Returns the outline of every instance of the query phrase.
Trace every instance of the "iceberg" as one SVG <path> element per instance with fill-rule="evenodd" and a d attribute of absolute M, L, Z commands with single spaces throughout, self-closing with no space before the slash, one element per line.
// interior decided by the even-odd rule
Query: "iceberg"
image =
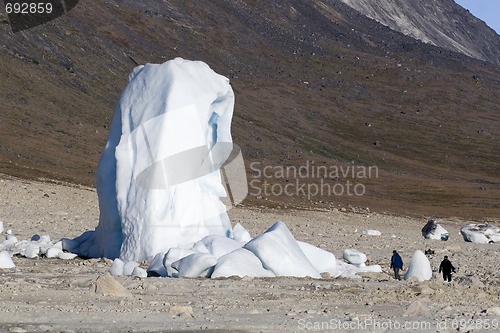
<path fill-rule="evenodd" d="M 84 257 L 98 257 L 119 258 L 125 262 L 134 261 L 139 262 L 175 247 L 188 248 L 209 234 L 231 237 L 232 230 L 222 198 L 228 197 L 219 168 L 231 157 L 235 160 L 230 128 L 234 104 L 234 95 L 228 79 L 216 73 L 205 63 L 177 58 L 161 64 L 148 64 L 136 67 L 130 75 L 128 84 L 122 93 L 116 107 L 108 139 L 98 167 L 96 185 L 99 199 L 100 217 L 97 227 L 72 240 L 64 240 L 64 249 Z M 240 171 L 228 168 L 227 173 Z M 240 192 L 247 190 L 245 177 L 245 186 Z"/>
<path fill-rule="evenodd" d="M 216 73 L 206 63 L 178 58 L 162 64 L 150 64 L 136 67 L 129 76 L 129 83 L 122 93 L 116 107 L 108 139 L 98 166 L 96 182 L 100 213 L 98 226 L 73 239 L 64 238 L 61 242 L 61 252 L 46 245 L 50 256 L 55 256 L 106 257 L 114 260 L 108 273 L 115 275 L 187 277 L 192 278 L 204 277 L 259 276 L 263 277 L 286 276 L 321 278 L 321 273 L 327 273 L 331 276 L 355 276 L 356 272 L 378 270 L 379 266 L 365 268 L 366 256 L 358 251 L 349 254 L 350 262 L 358 262 L 357 266 L 339 263 L 333 254 L 310 244 L 297 241 L 283 222 L 279 221 L 255 239 L 238 223 L 233 230 L 226 210 L 244 199 L 248 191 L 246 175 L 241 152 L 232 142 L 230 129 L 234 103 L 234 95 L 228 79 Z M 146 270 L 138 265 L 146 261 L 150 264 Z M 36 253 L 38 248 L 33 247 L 28 255 Z"/>

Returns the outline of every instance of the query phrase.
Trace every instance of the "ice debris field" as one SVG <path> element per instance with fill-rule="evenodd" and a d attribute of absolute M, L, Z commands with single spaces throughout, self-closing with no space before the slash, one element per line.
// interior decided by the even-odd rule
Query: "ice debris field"
<path fill-rule="evenodd" d="M 34 235 L 30 240 L 18 240 L 10 229 L 5 231 L 5 240 L 0 243 L 0 269 L 14 268 L 13 255 L 31 258 L 43 257 L 64 259 L 105 257 L 114 260 L 109 272 L 113 275 L 214 278 L 236 276 L 267 277 L 284 276 L 321 278 L 326 277 L 344 277 L 357 278 L 359 272 L 382 272 L 380 265 L 366 265 L 367 255 L 355 249 L 345 249 L 340 260 L 334 254 L 307 243 L 297 241 L 283 222 L 278 221 L 262 234 L 253 238 L 240 223 L 232 227 L 227 214 L 228 204 L 222 201 L 229 193 L 245 193 L 247 185 L 241 154 L 232 145 L 231 126 L 234 104 L 234 94 L 228 79 L 216 73 L 205 63 L 177 58 L 162 64 L 149 64 L 135 68 L 117 104 L 108 139 L 97 170 L 97 192 L 99 200 L 100 218 L 96 228 L 73 239 L 67 238 L 54 242 L 47 236 Z M 481 243 L 500 242 L 500 229 L 487 224 L 472 224 L 460 229 L 465 241 Z M 421 281 L 430 279 L 432 275 L 429 261 L 422 251 L 416 250 L 404 278 L 415 278 Z M 434 221 L 429 221 L 422 230 L 422 237 L 446 241 L 450 234 Z M 377 230 L 365 230 L 362 234 L 376 237 L 381 233 Z M 0 221 L 0 232 L 4 234 L 3 225 Z"/>

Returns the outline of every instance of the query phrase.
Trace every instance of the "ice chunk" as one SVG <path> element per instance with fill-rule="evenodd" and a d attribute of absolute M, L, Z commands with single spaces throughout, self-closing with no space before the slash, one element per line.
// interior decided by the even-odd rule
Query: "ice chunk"
<path fill-rule="evenodd" d="M 364 235 L 379 236 L 382 234 L 379 230 L 368 229 L 366 229 L 362 231 L 363 236 Z"/>
<path fill-rule="evenodd" d="M 45 236 L 41 236 L 37 242 L 40 248 L 40 254 L 46 254 L 47 250 L 52 247 L 54 246 L 54 245 L 48 235 L 43 235 Z"/>
<path fill-rule="evenodd" d="M 241 248 L 234 251 L 219 258 L 217 263 L 211 276 L 211 278 L 237 276 L 242 277 L 246 276 L 257 277 L 272 277 L 276 275 L 272 272 L 263 268 L 262 263 L 253 253 L 245 249 Z"/>
<path fill-rule="evenodd" d="M 252 238 L 249 232 L 239 223 L 237 223 L 233 229 L 233 238 L 238 241 L 240 242 L 244 242 L 245 243 L 251 240 Z"/>
<path fill-rule="evenodd" d="M 298 241 L 300 247 L 305 255 L 315 268 L 321 273 L 327 272 L 330 273 L 331 277 L 336 277 L 340 276 L 341 272 L 337 268 L 337 261 L 334 254 L 304 242 Z"/>
<path fill-rule="evenodd" d="M 131 275 L 135 277 L 145 278 L 148 277 L 148 274 L 146 270 L 140 267 L 135 267 L 133 270 Z"/>
<path fill-rule="evenodd" d="M 167 253 L 161 252 L 157 254 L 156 254 L 152 260 L 151 261 L 147 269 L 147 275 L 156 276 L 166 277 L 167 276 L 167 272 L 163 264 L 163 260 L 166 254 Z"/>
<path fill-rule="evenodd" d="M 428 239 L 439 240 L 447 241 L 449 237 L 449 232 L 445 229 L 439 224 L 434 220 L 430 219 L 422 229 L 421 231 L 424 238 Z"/>
<path fill-rule="evenodd" d="M 210 253 L 209 249 L 206 246 L 203 242 L 203 241 L 199 240 L 201 241 L 196 242 L 191 249 L 193 251 L 200 253 Z"/>
<path fill-rule="evenodd" d="M 54 246 L 54 247 L 49 248 L 46 252 L 45 255 L 47 258 L 57 258 L 59 254 L 59 252 L 61 252 L 63 251 L 59 248 Z"/>
<path fill-rule="evenodd" d="M 56 256 L 60 259 L 65 260 L 70 260 L 75 259 L 78 255 L 74 253 L 68 252 L 59 251 L 58 256 Z"/>
<path fill-rule="evenodd" d="M 271 271 L 277 276 L 288 276 L 321 278 L 320 274 L 307 258 L 301 249 L 299 245 L 283 222 L 279 221 L 262 234 L 249 241 L 244 247 L 254 253 L 263 263 L 263 267 Z"/>
<path fill-rule="evenodd" d="M 123 270 L 123 274 L 126 275 L 131 275 L 134 269 L 139 266 L 139 263 L 138 263 L 134 261 L 129 261 L 124 264 Z"/>
<path fill-rule="evenodd" d="M 125 263 L 121 260 L 118 258 L 116 258 L 113 262 L 111 268 L 110 267 L 109 272 L 111 275 L 118 276 L 123 275 L 124 273 L 124 267 Z"/>
<path fill-rule="evenodd" d="M 337 260 L 337 269 L 338 269 L 340 273 L 339 277 L 348 278 L 352 278 L 357 279 L 361 278 L 361 277 L 355 274 L 359 272 L 359 268 L 351 264 L 346 263 L 346 262 L 341 260 Z"/>
<path fill-rule="evenodd" d="M 430 263 L 428 259 L 425 255 L 421 250 L 416 250 L 413 254 L 407 271 L 404 276 L 405 280 L 415 277 L 419 281 L 424 281 L 432 279 L 432 271 Z"/>
<path fill-rule="evenodd" d="M 237 249 L 241 248 L 244 244 L 233 239 L 217 235 L 211 235 L 203 238 L 202 241 L 203 243 L 211 254 L 218 258 L 227 254 Z"/>
<path fill-rule="evenodd" d="M 494 226 L 487 223 L 481 224 L 469 224 L 461 228 L 460 231 L 465 241 L 470 242 L 483 244 L 500 242 L 500 228 Z"/>
<path fill-rule="evenodd" d="M 94 241 L 93 237 L 94 231 L 87 231 L 78 237 L 74 239 L 63 238 L 61 241 L 62 243 L 62 249 L 72 253 L 76 253 L 81 255 L 84 257 L 93 257 L 88 250 L 88 247 L 92 246 Z"/>
<path fill-rule="evenodd" d="M 179 277 L 210 277 L 213 271 L 214 266 L 217 264 L 217 258 L 210 254 L 198 253 L 194 253 L 175 262 L 171 266 L 177 270 Z"/>
<path fill-rule="evenodd" d="M 48 258 L 54 258 L 58 257 L 60 251 L 61 253 L 62 251 L 62 241 L 59 241 L 48 248 L 45 252 L 45 256 Z M 41 249 L 45 248 L 45 245 L 41 247 Z M 43 254 L 43 249 L 42 252 Z"/>
<path fill-rule="evenodd" d="M 13 263 L 10 253 L 6 251 L 1 251 L 0 254 L 0 269 L 4 269 L 13 268 L 15 267 L 14 261 Z"/>
<path fill-rule="evenodd" d="M 167 272 L 167 275 L 171 277 L 176 276 L 177 276 L 177 269 L 173 268 L 171 264 L 181 259 L 197 252 L 188 249 L 176 248 L 171 248 L 167 253 L 164 258 L 163 260 L 163 264 Z"/>
<path fill-rule="evenodd" d="M 19 242 L 17 238 L 11 233 L 6 235 L 6 241 L 10 244 L 14 244 Z M 9 229 L 8 231 L 10 231 Z"/>
<path fill-rule="evenodd" d="M 343 257 L 348 263 L 359 266 L 363 266 L 367 259 L 366 255 L 358 250 L 354 249 L 345 249 L 343 252 Z"/>
<path fill-rule="evenodd" d="M 24 252 L 24 256 L 27 258 L 37 258 L 40 252 L 40 246 L 37 245 L 36 242 L 31 242 L 25 247 Z"/>
<path fill-rule="evenodd" d="M 62 241 L 59 241 L 57 242 L 51 247 L 56 248 L 62 251 L 63 247 L 62 249 Z"/>

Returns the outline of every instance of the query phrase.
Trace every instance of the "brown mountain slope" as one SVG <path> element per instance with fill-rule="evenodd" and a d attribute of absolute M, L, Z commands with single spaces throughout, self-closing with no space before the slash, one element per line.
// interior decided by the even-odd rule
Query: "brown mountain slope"
<path fill-rule="evenodd" d="M 205 61 L 218 72 L 230 78 L 236 94 L 236 108 L 233 123 L 233 140 L 242 147 L 251 181 L 249 203 L 271 205 L 350 205 L 414 215 L 496 216 L 500 207 L 499 136 L 500 68 L 493 65 L 411 39 L 365 17 L 339 1 L 272 1 L 156 2 L 124 1 L 83 1 L 67 15 L 43 26 L 13 34 L 6 23 L 0 26 L 0 172 L 28 178 L 43 177 L 93 185 L 98 158 L 105 142 L 114 105 L 135 62 L 162 62 L 177 56 Z M 279 188 L 294 182 L 296 195 L 259 195 L 264 179 L 255 177 L 267 166 L 309 166 L 313 164 L 331 167 L 377 166 L 378 177 L 326 177 L 309 174 L 308 180 L 276 176 L 266 180 Z M 322 185 L 322 181 L 330 185 L 362 184 L 366 190 L 363 196 L 335 195 L 331 193 L 309 196 L 296 188 L 305 183 Z"/>
<path fill-rule="evenodd" d="M 437 0 L 433 1 L 423 0 L 341 0 L 363 14 L 379 22 L 407 35 L 431 44 L 461 53 L 479 59 L 491 62 L 500 65 L 500 38 L 495 31 L 452 0 Z"/>

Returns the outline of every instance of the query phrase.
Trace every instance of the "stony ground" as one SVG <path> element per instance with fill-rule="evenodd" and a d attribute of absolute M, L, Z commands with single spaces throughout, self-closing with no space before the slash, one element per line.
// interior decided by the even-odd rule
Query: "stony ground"
<path fill-rule="evenodd" d="M 368 213 L 354 213 L 335 210 L 315 211 L 272 210 L 261 207 L 241 207 L 230 210 L 232 223 L 240 222 L 254 235 L 261 233 L 277 220 L 284 221 L 297 239 L 308 242 L 330 251 L 340 258 L 344 248 L 356 248 L 367 254 L 370 263 L 383 265 L 384 273 L 368 274 L 357 280 L 341 279 L 259 278 L 209 280 L 205 279 L 138 278 L 122 277 L 116 279 L 131 293 L 131 297 L 107 296 L 95 292 L 95 280 L 109 269 L 111 261 L 98 259 L 90 260 L 29 259 L 14 257 L 16 268 L 0 270 L 0 332 L 136 332 L 193 331 L 204 330 L 210 332 L 300 332 L 304 331 L 373 332 L 458 332 L 496 332 L 500 326 L 500 310 L 498 302 L 500 293 L 499 244 L 483 245 L 465 243 L 459 235 L 459 228 L 468 222 L 458 219 L 438 220 L 451 234 L 448 242 L 424 240 L 419 231 L 427 220 Z M 54 240 L 64 237 L 74 237 L 97 225 L 98 217 L 97 195 L 93 189 L 20 180 L 0 175 L 0 220 L 20 239 L 29 239 L 34 233 L 50 235 Z M 447 254 L 458 269 L 451 284 L 444 283 L 436 272 L 431 282 L 395 281 L 389 273 L 389 259 L 393 248 L 398 249 L 405 262 L 409 263 L 413 251 L 433 248 L 436 254 L 430 260 L 435 271 L 443 255 Z M 382 236 L 365 236 L 360 233 L 365 229 L 376 229 L 382 231 Z"/>

